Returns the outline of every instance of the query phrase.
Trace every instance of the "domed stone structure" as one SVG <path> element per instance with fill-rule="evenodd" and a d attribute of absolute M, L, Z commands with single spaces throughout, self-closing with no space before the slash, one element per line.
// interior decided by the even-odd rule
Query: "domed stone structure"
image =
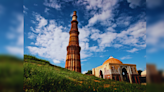
<path fill-rule="evenodd" d="M 145 70 L 141 72 L 141 77 L 146 77 L 146 70 Z"/>
<path fill-rule="evenodd" d="M 111 55 L 109 58 L 109 59 L 106 60 L 103 64 L 103 65 L 109 63 L 117 63 L 122 64 L 122 62 L 121 61 L 117 59 L 112 57 Z"/>
<path fill-rule="evenodd" d="M 113 79 L 119 81 L 126 81 L 132 83 L 140 83 L 140 81 L 137 69 L 136 70 L 136 65 L 134 64 L 124 64 L 119 60 L 111 56 L 102 64 L 102 65 L 92 69 L 92 73 L 94 76 L 106 79 Z"/>

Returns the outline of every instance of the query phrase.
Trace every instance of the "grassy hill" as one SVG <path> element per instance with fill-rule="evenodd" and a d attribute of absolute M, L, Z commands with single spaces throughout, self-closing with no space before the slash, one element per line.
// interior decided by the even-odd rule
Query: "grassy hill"
<path fill-rule="evenodd" d="M 86 75 L 72 71 L 67 70 L 67 69 L 52 65 L 47 61 L 39 59 L 33 56 L 28 55 L 24 55 L 24 65 L 23 63 L 24 71 L 24 85 L 23 90 L 29 92 L 145 92 L 146 90 L 146 86 L 137 84 L 131 84 L 126 82 L 122 82 L 111 80 L 103 79 L 92 76 Z"/>
<path fill-rule="evenodd" d="M 7 55 L 0 55 L 0 92 L 22 92 L 23 84 L 23 59 L 18 58 L 13 56 Z"/>

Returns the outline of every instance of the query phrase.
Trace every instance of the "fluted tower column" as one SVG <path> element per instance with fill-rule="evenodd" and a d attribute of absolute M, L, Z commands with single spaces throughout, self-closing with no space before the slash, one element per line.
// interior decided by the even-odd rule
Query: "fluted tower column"
<path fill-rule="evenodd" d="M 80 55 L 80 51 L 81 49 L 79 45 L 79 41 L 78 36 L 79 34 L 77 25 L 78 25 L 77 17 L 76 12 L 75 10 L 73 13 L 71 24 L 71 28 L 69 33 L 70 35 L 69 41 L 69 45 L 67 47 L 67 54 L 66 59 L 65 68 L 73 71 L 80 72 L 81 74 L 81 68 Z"/>

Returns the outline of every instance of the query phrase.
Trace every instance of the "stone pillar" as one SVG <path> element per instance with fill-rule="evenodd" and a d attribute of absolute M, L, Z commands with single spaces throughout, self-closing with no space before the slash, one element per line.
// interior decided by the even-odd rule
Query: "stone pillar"
<path fill-rule="evenodd" d="M 120 75 L 119 77 L 119 81 L 121 81 Z"/>
<path fill-rule="evenodd" d="M 117 80 L 117 76 L 115 76 L 115 80 Z"/>
<path fill-rule="evenodd" d="M 112 79 L 112 73 L 111 69 L 109 69 L 110 75 L 110 79 Z"/>
<path fill-rule="evenodd" d="M 131 84 L 132 82 L 131 69 L 129 65 L 126 69 L 127 69 L 127 71 L 129 78 Z"/>
<path fill-rule="evenodd" d="M 140 80 L 138 75 L 137 77 L 139 85 L 140 84 Z"/>
<path fill-rule="evenodd" d="M 135 83 L 137 83 L 136 76 L 134 76 L 135 80 Z"/>
<path fill-rule="evenodd" d="M 123 80 L 122 71 L 122 67 L 120 67 L 119 71 L 120 69 L 120 76 L 122 82 Z"/>

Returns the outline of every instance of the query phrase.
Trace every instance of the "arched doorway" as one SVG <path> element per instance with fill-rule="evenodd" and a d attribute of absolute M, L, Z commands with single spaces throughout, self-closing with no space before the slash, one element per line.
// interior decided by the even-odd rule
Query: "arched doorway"
<path fill-rule="evenodd" d="M 99 74 L 100 78 L 103 78 L 103 73 L 101 69 Z"/>
<path fill-rule="evenodd" d="M 122 70 L 123 81 L 125 81 L 129 82 L 129 81 L 126 69 L 124 67 Z"/>

